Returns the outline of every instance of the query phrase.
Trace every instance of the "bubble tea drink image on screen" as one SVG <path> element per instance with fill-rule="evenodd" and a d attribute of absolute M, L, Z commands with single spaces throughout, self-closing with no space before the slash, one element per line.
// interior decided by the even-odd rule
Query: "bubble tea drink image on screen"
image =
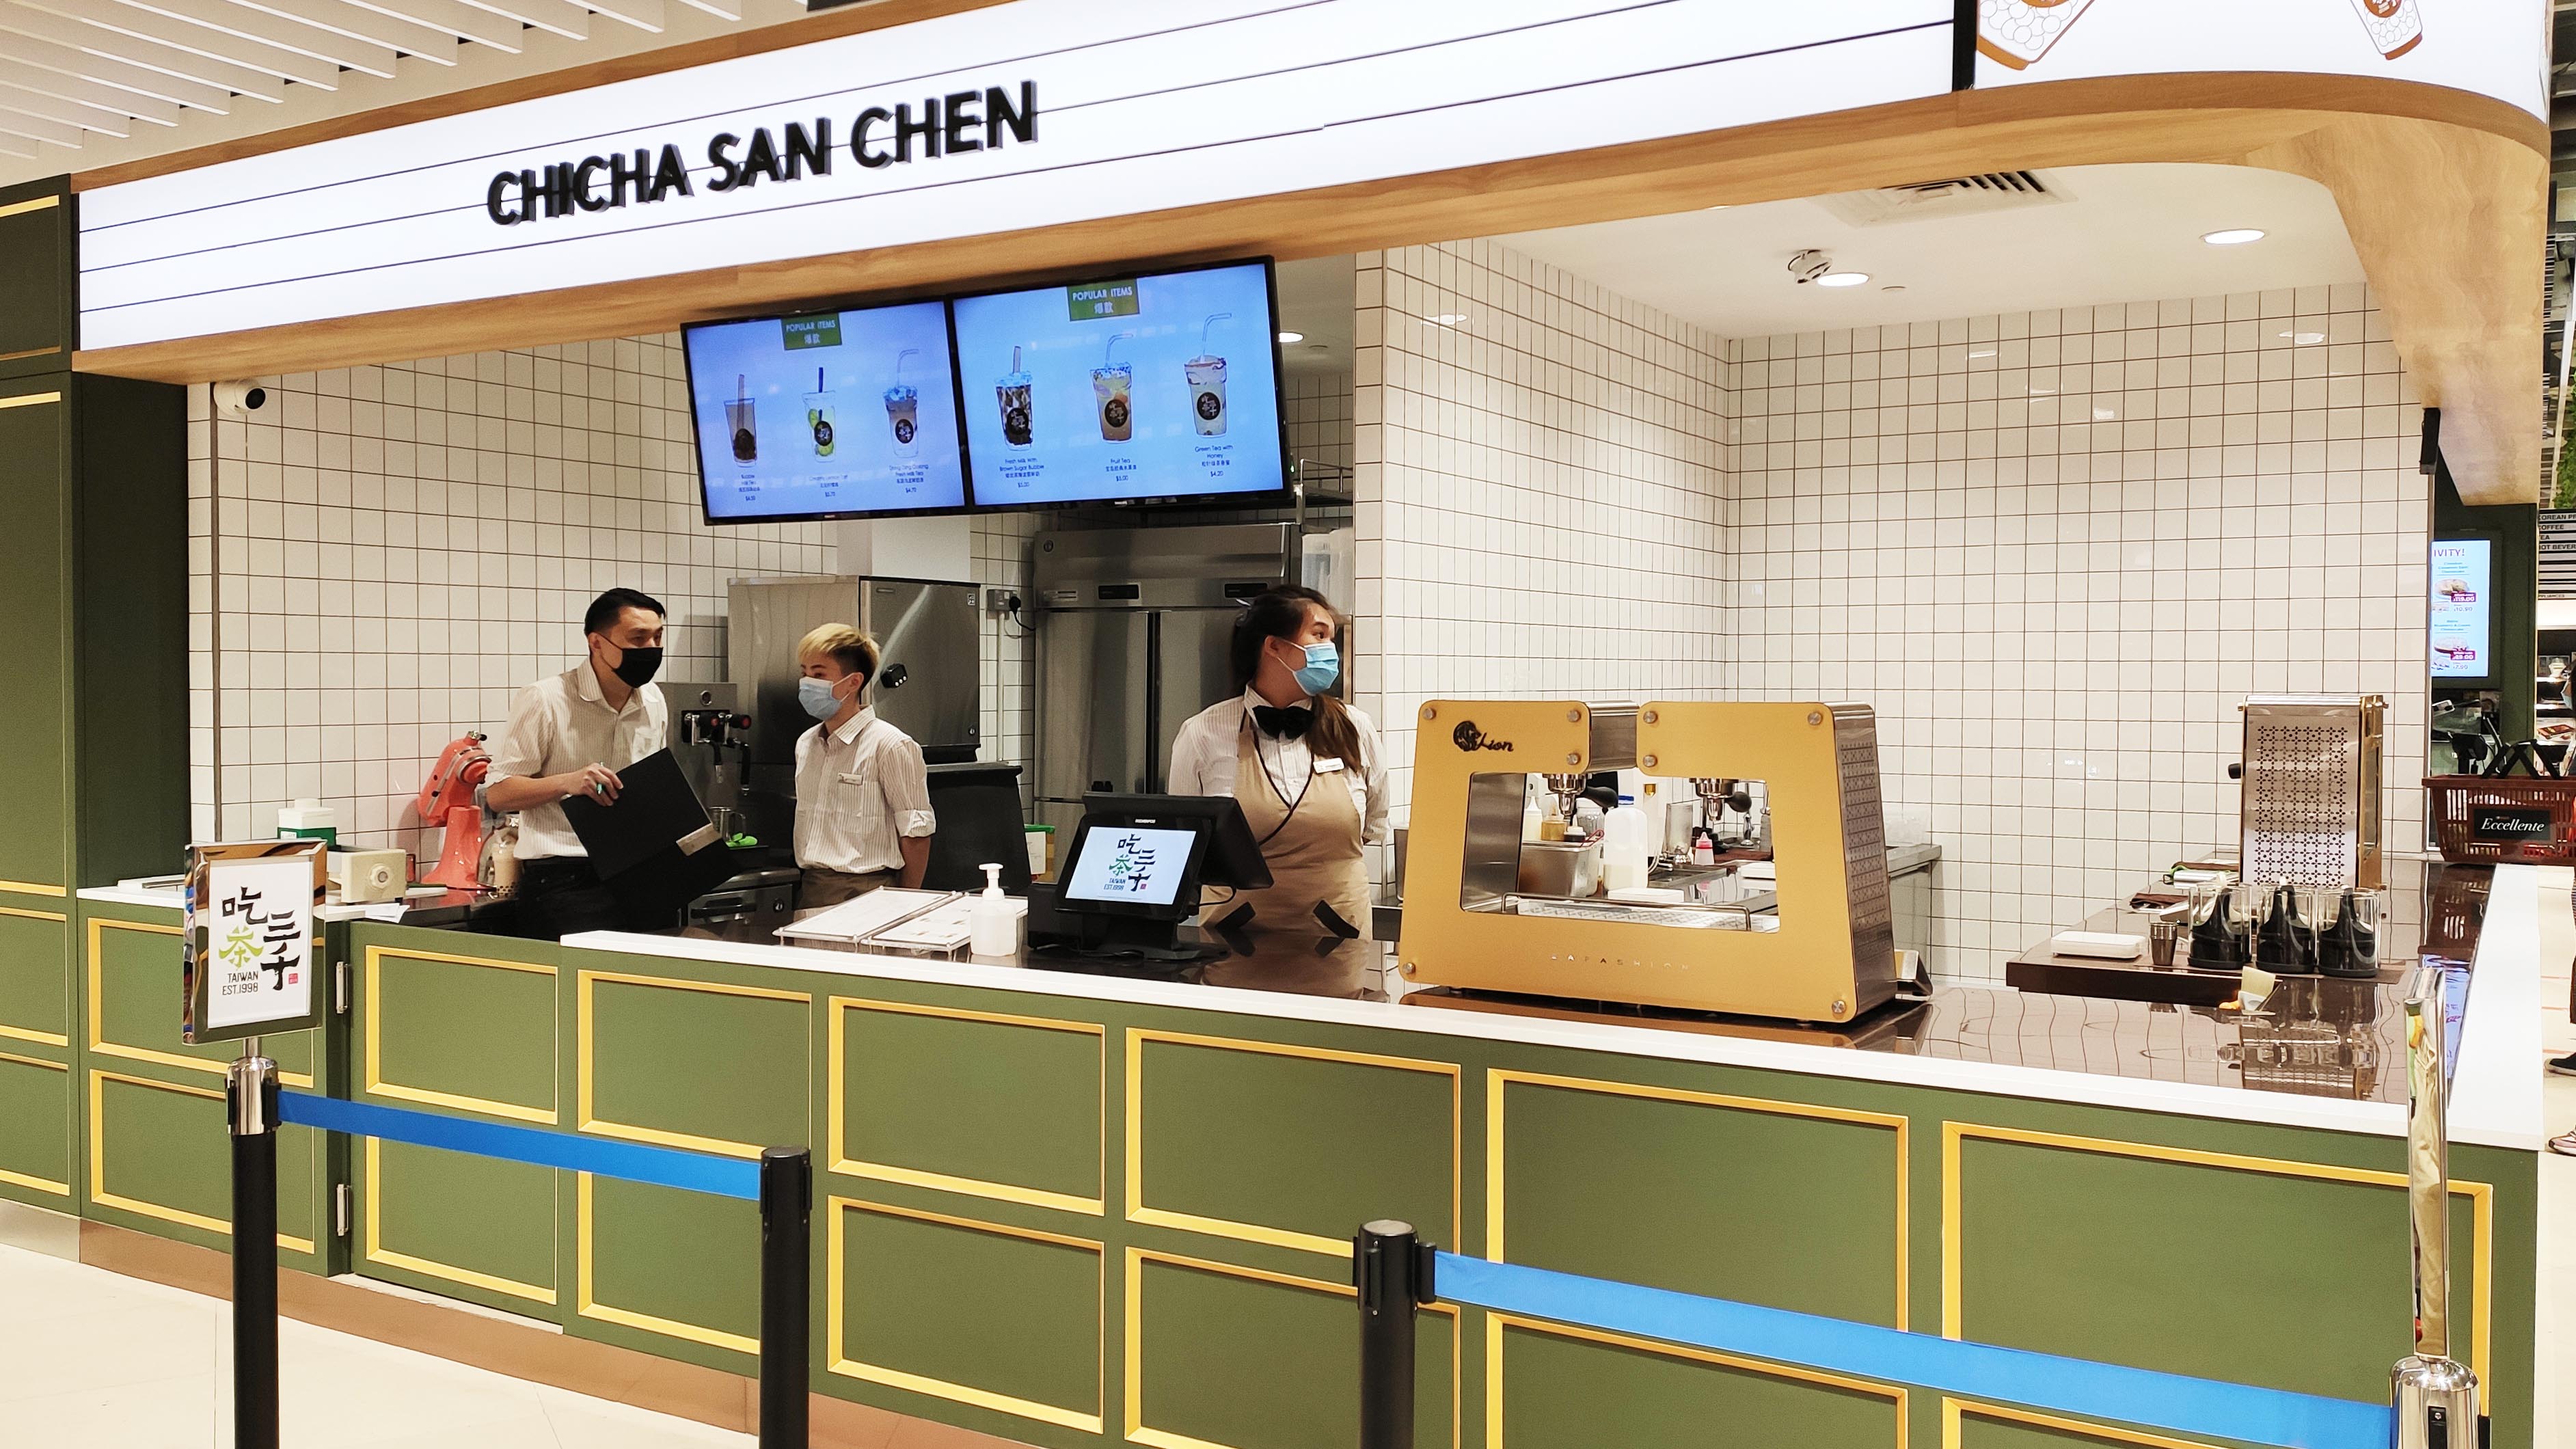
<path fill-rule="evenodd" d="M 1185 364 L 1185 376 L 1191 399 L 1195 432 L 1200 436 L 1219 436 L 1227 431 L 1226 398 L 1226 361 L 1210 352 L 1208 345 L 1208 333 L 1217 322 L 1231 319 L 1231 312 L 1221 312 L 1204 318 L 1200 353 Z"/>
<path fill-rule="evenodd" d="M 825 369 L 817 368 L 816 390 L 805 399 L 806 419 L 812 440 L 815 457 L 831 457 L 835 449 L 835 412 L 833 396 L 826 386 Z"/>
<path fill-rule="evenodd" d="M 1132 366 L 1116 362 L 1114 356 L 1117 344 L 1133 336 L 1133 332 L 1121 332 L 1111 337 L 1105 350 L 1103 365 L 1094 369 L 1092 375 L 1102 438 L 1106 441 L 1127 441 L 1133 437 L 1132 394 L 1133 372 Z"/>
<path fill-rule="evenodd" d="M 918 431 L 918 395 L 916 389 L 902 381 L 906 359 L 918 354 L 919 349 L 904 349 L 897 356 L 893 385 L 883 394 L 894 453 L 899 458 L 910 459 L 919 456 Z"/>
<path fill-rule="evenodd" d="M 1013 448 L 1026 448 L 1033 444 L 1032 379 L 1022 366 L 1022 348 L 1014 345 L 1011 371 L 997 382 L 997 394 L 1005 443 Z"/>
<path fill-rule="evenodd" d="M 739 462 L 751 462 L 757 459 L 757 445 L 754 402 L 747 396 L 747 377 L 737 374 L 737 398 L 724 404 L 733 457 Z"/>

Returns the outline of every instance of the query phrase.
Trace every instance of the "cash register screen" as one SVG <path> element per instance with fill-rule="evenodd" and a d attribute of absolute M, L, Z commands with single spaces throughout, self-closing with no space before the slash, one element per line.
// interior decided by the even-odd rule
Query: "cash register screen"
<path fill-rule="evenodd" d="M 1105 822 L 1087 827 L 1059 895 L 1062 900 L 1106 904 L 1172 907 L 1189 869 L 1200 834 L 1197 830 L 1117 826 Z"/>

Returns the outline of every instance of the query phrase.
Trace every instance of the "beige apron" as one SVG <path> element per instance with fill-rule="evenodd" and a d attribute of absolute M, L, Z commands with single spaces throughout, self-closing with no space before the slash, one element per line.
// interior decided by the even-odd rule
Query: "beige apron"
<path fill-rule="evenodd" d="M 1242 891 L 1234 898 L 1205 908 L 1202 919 L 1209 923 L 1224 921 L 1247 903 L 1253 912 L 1249 930 L 1325 935 L 1333 930 L 1316 916 L 1316 905 L 1323 902 L 1363 939 L 1371 933 L 1370 896 L 1363 851 L 1364 821 L 1344 774 L 1315 772 L 1300 803 L 1283 798 L 1260 752 L 1257 734 L 1248 719 L 1239 727 L 1235 795 L 1270 868 L 1274 884 L 1267 889 Z M 1360 769 L 1360 761 L 1343 761 L 1344 770 Z"/>

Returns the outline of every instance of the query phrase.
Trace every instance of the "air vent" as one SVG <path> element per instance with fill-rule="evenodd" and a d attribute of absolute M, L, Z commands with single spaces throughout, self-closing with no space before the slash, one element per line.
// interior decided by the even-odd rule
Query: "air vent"
<path fill-rule="evenodd" d="M 2070 199 L 2062 189 L 2028 169 L 1949 178 L 1861 192 L 1841 193 L 1818 198 L 1819 203 L 1845 222 L 1859 226 L 1982 214 L 2064 202 Z"/>

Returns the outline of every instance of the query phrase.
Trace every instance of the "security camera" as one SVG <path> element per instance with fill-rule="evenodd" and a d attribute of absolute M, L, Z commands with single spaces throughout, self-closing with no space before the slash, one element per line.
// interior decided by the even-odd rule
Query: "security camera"
<path fill-rule="evenodd" d="M 216 382 L 212 387 L 213 404 L 217 412 L 226 417 L 245 418 L 265 407 L 269 401 L 269 392 L 264 386 L 248 381 Z"/>
<path fill-rule="evenodd" d="M 1815 281 L 1832 270 L 1832 264 L 1828 255 L 1821 250 L 1809 248 L 1798 251 L 1788 261 L 1787 268 L 1797 283 L 1803 284 Z"/>

